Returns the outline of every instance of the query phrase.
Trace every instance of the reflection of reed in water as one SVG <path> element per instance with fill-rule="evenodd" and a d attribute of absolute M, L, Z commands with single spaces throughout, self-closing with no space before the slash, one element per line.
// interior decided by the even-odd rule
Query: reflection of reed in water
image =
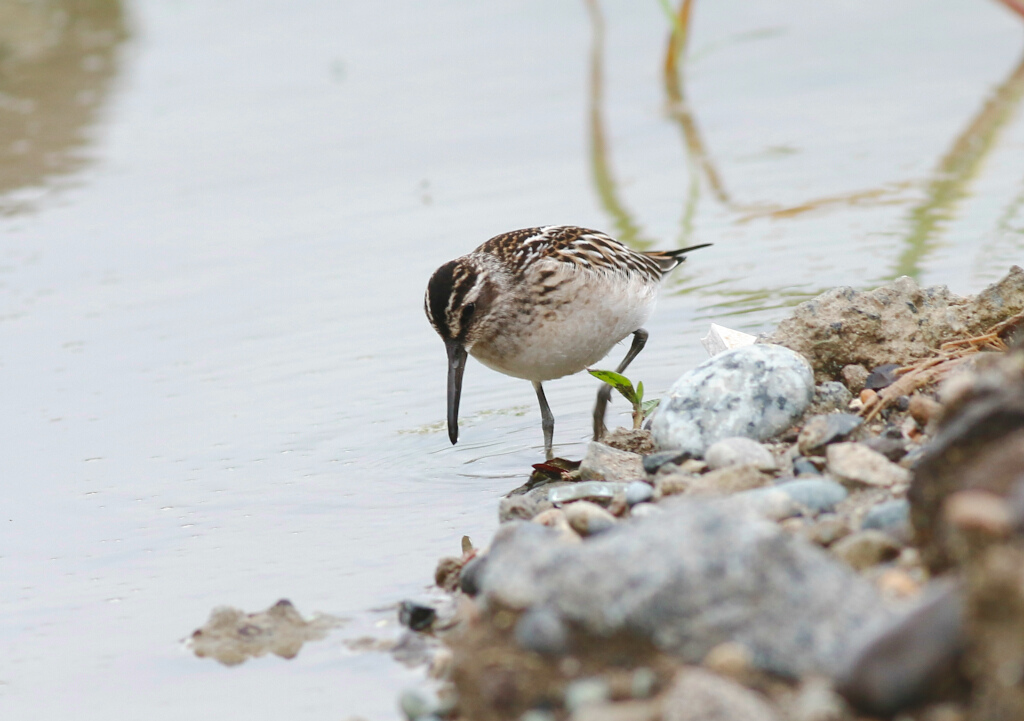
<path fill-rule="evenodd" d="M 0 1 L 0 212 L 13 213 L 28 206 L 11 191 L 39 186 L 81 168 L 87 159 L 84 152 L 89 126 L 94 122 L 102 100 L 109 90 L 116 68 L 116 48 L 127 35 L 120 0 L 40 0 L 21 2 Z"/>
<path fill-rule="evenodd" d="M 1024 95 L 1024 59 L 1002 83 L 940 161 L 933 175 L 922 184 L 906 180 L 891 181 L 878 187 L 810 199 L 790 206 L 766 202 L 742 202 L 733 197 L 706 146 L 695 115 L 686 98 L 684 68 L 694 0 L 682 0 L 676 11 L 665 0 L 661 2 L 672 22 L 663 65 L 663 84 L 668 104 L 668 115 L 680 128 L 690 172 L 690 185 L 684 197 L 679 243 L 695 243 L 693 223 L 702 187 L 706 186 L 715 200 L 734 214 L 736 224 L 760 218 L 781 220 L 831 208 L 908 204 L 906 192 L 910 187 L 924 185 L 925 200 L 911 210 L 904 251 L 897 260 L 893 275 L 919 276 L 922 261 L 937 243 L 935 238 L 944 221 L 954 217 L 957 202 L 966 196 L 966 185 L 977 175 L 983 162 L 995 146 L 999 133 L 1009 122 Z M 592 23 L 594 39 L 591 52 L 590 115 L 592 168 L 599 197 L 622 239 L 642 248 L 651 242 L 639 239 L 639 226 L 619 197 L 612 169 L 602 116 L 603 86 L 602 60 L 604 27 L 598 0 L 586 0 Z M 999 0 L 1016 12 L 1024 16 L 1024 0 Z"/>

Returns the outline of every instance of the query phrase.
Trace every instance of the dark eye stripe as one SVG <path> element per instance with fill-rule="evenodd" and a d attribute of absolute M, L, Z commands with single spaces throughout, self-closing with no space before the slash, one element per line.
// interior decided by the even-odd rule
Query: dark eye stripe
<path fill-rule="evenodd" d="M 438 332 L 444 335 L 447 330 L 447 307 L 453 288 L 453 276 L 457 261 L 450 261 L 438 269 L 431 278 L 428 284 L 427 297 L 428 316 L 432 324 Z"/>

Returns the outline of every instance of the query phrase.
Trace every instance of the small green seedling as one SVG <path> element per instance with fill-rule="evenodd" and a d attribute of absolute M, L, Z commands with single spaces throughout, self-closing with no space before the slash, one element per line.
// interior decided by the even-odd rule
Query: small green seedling
<path fill-rule="evenodd" d="M 659 400 L 643 401 L 643 382 L 638 382 L 635 388 L 630 380 L 621 374 L 613 371 L 588 369 L 589 373 L 610 386 L 616 390 L 632 404 L 633 408 L 632 414 L 634 429 L 640 429 L 645 418 L 657 407 Z"/>

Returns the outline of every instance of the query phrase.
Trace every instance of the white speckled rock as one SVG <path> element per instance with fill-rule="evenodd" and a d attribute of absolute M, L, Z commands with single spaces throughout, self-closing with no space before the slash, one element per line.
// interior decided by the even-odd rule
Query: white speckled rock
<path fill-rule="evenodd" d="M 681 376 L 672 387 L 655 414 L 651 425 L 656 445 L 664 449 L 680 449 L 701 457 L 710 444 L 725 438 L 740 436 L 760 441 L 769 439 L 790 427 L 808 407 L 814 395 L 813 370 L 801 355 L 781 346 L 766 344 L 756 344 L 728 351 L 712 358 Z"/>

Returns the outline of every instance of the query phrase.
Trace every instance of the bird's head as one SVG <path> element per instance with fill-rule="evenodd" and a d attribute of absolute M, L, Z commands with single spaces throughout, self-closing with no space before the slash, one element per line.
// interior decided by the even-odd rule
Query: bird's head
<path fill-rule="evenodd" d="M 454 444 L 458 438 L 458 413 L 462 382 L 467 356 L 473 345 L 487 330 L 493 317 L 493 306 L 496 295 L 496 289 L 488 270 L 467 256 L 442 265 L 429 279 L 424 306 L 428 320 L 445 343 L 448 357 L 447 416 L 450 441 Z"/>

